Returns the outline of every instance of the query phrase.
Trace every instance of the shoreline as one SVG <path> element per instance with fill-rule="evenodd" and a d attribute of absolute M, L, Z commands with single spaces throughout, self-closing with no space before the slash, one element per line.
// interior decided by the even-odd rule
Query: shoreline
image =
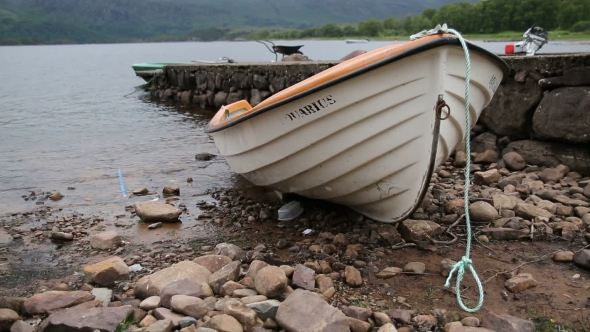
<path fill-rule="evenodd" d="M 41 43 L 0 44 L 0 47 L 7 46 L 48 46 L 71 45 L 103 45 L 126 44 L 179 43 L 202 43 L 225 42 L 241 43 L 244 42 L 254 42 L 257 40 L 221 40 L 209 41 L 187 40 L 172 40 L 168 41 L 123 41 L 119 42 L 113 41 L 108 42 L 84 43 Z M 489 35 L 464 35 L 465 38 L 473 41 L 490 42 L 517 42 L 522 41 L 522 37 L 489 37 Z M 549 38 L 549 43 L 568 44 L 590 44 L 590 37 L 586 38 L 563 38 L 553 39 Z M 409 35 L 407 36 L 398 36 L 376 37 L 368 42 L 400 42 L 409 41 Z M 341 38 L 315 38 L 293 39 L 275 39 L 282 41 L 340 41 L 344 42 L 348 39 L 355 39 L 354 37 L 348 38 L 343 37 Z"/>
<path fill-rule="evenodd" d="M 184 261 L 191 261 L 200 256 L 215 254 L 214 248 L 221 243 L 231 243 L 244 251 L 242 278 L 253 260 L 260 260 L 272 265 L 323 264 L 340 272 L 333 276 L 335 291 L 327 302 L 342 311 L 351 306 L 368 308 L 372 313 L 403 309 L 413 317 L 430 316 L 435 309 L 461 313 L 460 318 L 471 316 L 482 318 L 488 313 L 505 314 L 547 325 L 590 329 L 590 321 L 579 320 L 580 313 L 590 310 L 585 302 L 590 296 L 590 271 L 573 265 L 570 260 L 555 262 L 556 253 L 581 251 L 590 243 L 590 235 L 583 231 L 590 223 L 590 211 L 583 209 L 590 199 L 577 195 L 589 181 L 561 167 L 548 171 L 531 166 L 521 171 L 498 170 L 493 162 L 474 164 L 474 172 L 499 174 L 493 182 L 475 181 L 473 192 L 478 198 L 472 202 L 472 214 L 482 206 L 494 208 L 497 215 L 475 220 L 472 260 L 487 293 L 483 311 L 470 316 L 459 309 L 454 294 L 442 288 L 446 278 L 440 264 L 444 258 L 457 260 L 465 253 L 465 228 L 459 225 L 452 232 L 460 238 L 456 243 L 448 243 L 452 238 L 445 232 L 461 213 L 460 191 L 463 169 L 454 167 L 450 159 L 432 177 L 430 193 L 412 219 L 435 221 L 429 229 L 412 228 L 410 221 L 395 226 L 371 221 L 345 207 L 297 197 L 305 209 L 304 214 L 294 221 L 277 222 L 277 209 L 285 203 L 269 195 L 228 188 L 207 193 L 211 200 L 187 206 L 183 196 L 169 198 L 169 203 L 187 210 L 196 225 L 184 228 L 176 222 L 152 230 L 128 209 L 89 216 L 77 214 L 67 209 L 53 211 L 46 206 L 24 214 L 2 218 L 2 231 L 15 238 L 0 244 L 0 295 L 26 297 L 56 289 L 74 290 L 84 286 L 83 268 L 114 256 L 119 257 L 129 266 L 140 264 L 144 269 L 115 284 L 112 302 L 127 303 L 136 298 L 133 290 L 140 278 Z M 514 278 L 514 272 L 530 274 L 538 286 L 515 292 L 506 291 L 504 271 Z M 525 215 L 516 207 L 497 207 L 498 200 L 510 205 L 516 195 L 514 181 L 529 188 L 535 182 L 536 189 L 523 196 L 523 204 L 537 215 Z M 116 231 L 122 240 L 117 246 L 106 250 L 92 248 L 89 238 L 106 231 Z M 412 261 L 425 268 L 419 273 L 395 273 L 383 279 L 377 276 L 388 268 L 403 268 Z M 361 284 L 353 287 L 347 281 L 342 266 L 353 266 L 360 272 Z M 469 277 L 463 282 L 468 288 L 462 292 L 472 306 L 477 296 L 474 281 Z M 73 234 L 73 241 L 51 240 L 55 232 Z M 399 332 L 405 327 L 419 327 L 420 323 L 412 321 L 404 323 L 395 322 Z M 578 199 L 575 208 L 558 196 L 557 192 Z M 545 178 L 543 173 L 560 173 L 559 180 Z M 554 206 L 571 214 L 567 217 L 552 210 Z M 551 219 L 545 217 L 546 209 L 553 211 Z M 137 236 L 139 229 L 146 233 L 145 239 Z M 398 249 L 400 242 L 413 245 Z M 305 229 L 312 229 L 312 234 L 302 235 Z M 35 225 L 22 228 L 29 221 Z M 293 290 L 298 287 L 289 281 Z"/>

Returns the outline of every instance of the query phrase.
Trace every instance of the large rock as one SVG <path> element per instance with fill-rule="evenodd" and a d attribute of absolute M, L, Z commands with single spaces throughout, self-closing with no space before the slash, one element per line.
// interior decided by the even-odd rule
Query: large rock
<path fill-rule="evenodd" d="M 377 232 L 381 238 L 391 245 L 394 245 L 403 242 L 401 236 L 397 230 L 393 225 L 385 224 L 380 224 L 377 229 Z"/>
<path fill-rule="evenodd" d="M 214 98 L 214 103 L 215 109 L 219 109 L 220 108 L 224 105 L 226 105 L 226 102 L 228 97 L 228 93 L 224 91 L 218 91 Z"/>
<path fill-rule="evenodd" d="M 107 231 L 94 235 L 90 237 L 90 244 L 92 248 L 104 250 L 112 249 L 112 248 L 121 244 L 122 242 L 120 235 L 115 231 Z"/>
<path fill-rule="evenodd" d="M 174 326 L 172 321 L 168 319 L 163 319 L 165 320 L 158 320 L 153 323 L 147 327 L 148 328 L 143 331 L 146 332 L 171 332 L 174 330 Z"/>
<path fill-rule="evenodd" d="M 492 197 L 494 208 L 499 211 L 503 210 L 504 209 L 513 210 L 516 205 L 520 203 L 524 203 L 524 201 L 520 198 L 503 194 L 493 194 Z"/>
<path fill-rule="evenodd" d="M 230 332 L 243 332 L 243 328 L 241 324 L 233 317 L 229 315 L 225 314 L 220 314 L 222 315 L 217 315 L 208 320 L 204 325 L 205 327 L 213 329 L 217 331 Z"/>
<path fill-rule="evenodd" d="M 201 299 L 196 297 L 183 295 L 176 295 L 171 298 L 171 307 L 173 311 L 198 319 L 200 319 L 206 315 L 209 310 L 207 303 Z"/>
<path fill-rule="evenodd" d="M 545 88 L 555 88 L 565 86 L 590 86 L 590 67 L 586 66 L 587 67 L 577 67 L 571 68 L 565 71 L 562 76 L 546 78 L 539 80 L 539 85 Z"/>
<path fill-rule="evenodd" d="M 129 277 L 129 269 L 126 263 L 118 256 L 114 256 L 95 264 L 84 267 L 84 272 L 87 281 L 93 282 L 103 286 L 108 286 L 113 285 L 115 281 L 124 280 Z"/>
<path fill-rule="evenodd" d="M 248 277 L 254 280 L 256 275 L 260 269 L 261 269 L 270 265 L 265 262 L 259 260 L 255 260 L 250 263 L 250 265 L 246 274 L 246 277 Z"/>
<path fill-rule="evenodd" d="M 493 313 L 489 313 L 483 317 L 481 326 L 488 329 L 495 331 L 510 332 L 535 332 L 535 326 L 532 321 L 526 320 L 521 319 L 507 315 L 497 315 Z"/>
<path fill-rule="evenodd" d="M 534 80 L 528 80 L 523 84 L 509 78 L 506 83 L 500 86 L 494 97 L 490 103 L 483 111 L 478 121 L 485 125 L 490 131 L 499 136 L 507 136 L 513 139 L 522 139 L 528 137 L 528 133 L 530 124 L 530 115 L 543 97 L 543 90 Z"/>
<path fill-rule="evenodd" d="M 590 249 L 585 249 L 578 252 L 576 252 L 573 259 L 575 264 L 580 267 L 585 269 L 590 270 Z"/>
<path fill-rule="evenodd" d="M 16 297 L 4 297 L 4 296 L 0 298 L 0 308 L 12 309 L 13 310 L 17 312 L 22 312 L 24 311 L 23 307 L 24 301 L 25 303 L 26 298 Z"/>
<path fill-rule="evenodd" d="M 23 306 L 26 313 L 32 315 L 48 314 L 57 309 L 67 308 L 86 302 L 94 300 L 95 297 L 89 292 L 85 291 L 48 291 L 48 292 L 36 294 L 25 300 Z"/>
<path fill-rule="evenodd" d="M 516 215 L 525 219 L 530 220 L 534 220 L 535 217 L 540 217 L 549 218 L 553 217 L 553 214 L 546 210 L 531 204 L 525 203 L 520 203 L 515 205 L 514 211 Z"/>
<path fill-rule="evenodd" d="M 153 202 L 149 201 L 147 202 L 138 202 L 134 204 L 135 212 L 139 218 L 145 222 L 177 222 L 179 217 L 182 212 L 181 210 L 169 204 L 158 202 Z"/>
<path fill-rule="evenodd" d="M 182 295 L 203 298 L 213 295 L 203 290 L 203 285 L 193 280 L 189 279 L 180 279 L 182 280 L 173 281 L 164 286 L 159 296 L 160 300 L 160 305 L 169 309 L 171 305 L 171 300 L 173 296 L 178 295 Z"/>
<path fill-rule="evenodd" d="M 548 93 L 542 100 L 534 114 L 533 119 L 533 128 L 536 134 L 546 139 L 579 144 L 590 143 L 590 104 L 590 87 L 567 87 L 554 90 Z"/>
<path fill-rule="evenodd" d="M 521 155 L 516 152 L 512 151 L 505 154 L 502 158 L 507 168 L 512 171 L 520 171 L 526 168 L 526 163 L 524 159 Z"/>
<path fill-rule="evenodd" d="M 17 321 L 13 323 L 9 330 L 11 331 L 9 332 L 35 332 L 36 328 L 27 322 L 26 322 L 22 320 L 17 320 Z M 1 326 L 0 330 L 2 330 Z"/>
<path fill-rule="evenodd" d="M 155 309 L 153 312 L 153 316 L 159 320 L 166 320 L 166 319 L 171 321 L 174 327 L 178 327 L 180 323 L 180 321 L 184 316 L 181 315 L 171 311 L 170 309 L 160 307 L 160 308 Z"/>
<path fill-rule="evenodd" d="M 571 170 L 586 174 L 590 173 L 590 150 L 586 147 L 581 145 L 579 146 L 555 142 L 546 142 L 531 140 L 524 140 L 522 141 L 516 141 L 511 143 L 503 150 L 503 154 L 513 151 L 517 152 L 525 159 L 527 163 L 538 166 L 555 167 L 561 164 L 568 166 Z"/>
<path fill-rule="evenodd" d="M 292 283 L 298 287 L 309 290 L 313 290 L 315 286 L 315 278 L 316 272 L 312 269 L 305 266 L 301 264 L 295 265 L 295 267 L 292 279 Z"/>
<path fill-rule="evenodd" d="M 257 322 L 257 312 L 244 304 L 239 302 L 228 302 L 224 304 L 223 313 L 229 315 L 233 317 L 244 326 L 246 330 L 252 330 L 254 326 Z"/>
<path fill-rule="evenodd" d="M 406 242 L 427 241 L 429 237 L 434 237 L 439 235 L 442 233 L 442 229 L 439 224 L 428 220 L 418 220 L 406 219 L 399 224 L 399 232 L 401 236 Z"/>
<path fill-rule="evenodd" d="M 347 308 L 343 309 L 343 313 L 348 317 L 350 317 L 363 321 L 368 321 L 371 316 L 372 316 L 372 312 L 364 308 L 359 307 L 355 306 L 348 306 Z"/>
<path fill-rule="evenodd" d="M 283 294 L 287 289 L 288 283 L 288 279 L 285 274 L 285 273 L 281 268 L 274 266 L 267 266 L 258 271 L 254 280 L 255 284 L 255 288 L 258 293 L 262 295 L 269 297 L 267 298 L 277 297 Z"/>
<path fill-rule="evenodd" d="M 474 183 L 478 185 L 489 185 L 493 183 L 497 183 L 501 179 L 501 175 L 497 169 L 489 169 L 491 170 L 480 172 L 475 172 L 473 180 Z"/>
<path fill-rule="evenodd" d="M 362 279 L 360 271 L 353 266 L 346 266 L 345 269 L 344 275 L 346 284 L 353 287 L 358 287 L 362 285 Z"/>
<path fill-rule="evenodd" d="M 18 313 L 13 310 L 9 309 L 0 309 L 0 331 L 8 331 L 11 327 L 16 321 L 21 320 L 21 318 L 18 314 Z"/>
<path fill-rule="evenodd" d="M 232 259 L 224 255 L 205 255 L 196 258 L 192 261 L 202 266 L 207 268 L 211 273 L 215 273 L 223 267 L 232 262 Z"/>
<path fill-rule="evenodd" d="M 226 282 L 231 281 L 236 281 L 240 273 L 241 267 L 241 261 L 235 261 L 230 263 L 214 273 L 209 277 L 209 284 L 215 294 L 220 294 L 221 288 Z"/>
<path fill-rule="evenodd" d="M 471 142 L 471 152 L 480 153 L 490 150 L 497 150 L 497 137 L 494 133 L 488 132 L 484 132 L 474 138 Z"/>
<path fill-rule="evenodd" d="M 265 321 L 269 318 L 275 319 L 277 311 L 281 304 L 278 300 L 267 300 L 265 301 L 257 302 L 246 304 L 246 306 L 256 311 L 258 316 L 261 320 Z"/>
<path fill-rule="evenodd" d="M 280 326 L 291 332 L 305 332 L 312 331 L 321 332 L 325 331 L 336 332 L 349 332 L 350 330 L 348 321 L 346 316 L 339 310 L 327 303 L 321 296 L 306 290 L 297 289 L 286 298 L 279 308 L 276 317 L 276 319 Z"/>
<path fill-rule="evenodd" d="M 209 270 L 200 265 L 190 261 L 183 261 L 147 276 L 141 278 L 136 284 L 134 288 L 134 292 L 137 297 L 143 299 L 152 296 L 159 296 L 162 290 L 168 283 L 183 279 L 190 279 L 199 284 L 205 283 L 208 284 L 208 280 L 211 274 Z"/>
<path fill-rule="evenodd" d="M 129 314 L 133 313 L 133 306 L 122 306 L 120 307 L 102 307 L 81 309 L 65 310 L 51 314 L 42 324 L 39 331 L 44 332 L 61 332 L 65 331 L 72 332 L 80 332 L 93 331 L 97 330 L 101 332 L 115 332 L 120 323 L 124 321 Z"/>
<path fill-rule="evenodd" d="M 486 202 L 482 201 L 479 201 L 472 203 L 469 210 L 470 216 L 475 222 L 489 223 L 498 218 L 498 213 L 494 207 L 490 204 Z"/>
<path fill-rule="evenodd" d="M 245 254 L 243 250 L 237 246 L 233 244 L 225 243 L 221 243 L 216 245 L 215 250 L 215 254 L 217 255 L 221 255 L 229 257 L 232 261 L 239 260 L 243 260 L 245 256 Z"/>

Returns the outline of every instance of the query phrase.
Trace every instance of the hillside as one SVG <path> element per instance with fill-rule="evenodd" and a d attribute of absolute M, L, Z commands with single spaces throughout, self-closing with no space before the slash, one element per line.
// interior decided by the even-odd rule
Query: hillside
<path fill-rule="evenodd" d="M 183 35 L 194 29 L 203 29 L 212 27 L 229 29 L 273 27 L 293 28 L 300 29 L 332 23 L 355 23 L 370 18 L 384 19 L 391 16 L 400 17 L 419 14 L 426 8 L 437 8 L 455 0 L 250 0 L 53 0 L 0 0 L 0 40 L 14 39 L 19 40 L 29 39 L 35 42 L 48 42 L 71 41 L 82 43 L 153 38 L 159 36 L 176 36 Z"/>

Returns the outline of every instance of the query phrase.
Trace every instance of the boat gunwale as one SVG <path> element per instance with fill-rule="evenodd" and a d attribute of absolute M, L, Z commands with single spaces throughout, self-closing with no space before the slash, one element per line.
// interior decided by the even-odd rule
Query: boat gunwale
<path fill-rule="evenodd" d="M 361 75 L 405 58 L 440 47 L 450 45 L 461 46 L 459 39 L 453 36 L 445 35 L 433 40 L 392 55 L 392 56 L 376 62 L 336 78 L 320 84 L 314 87 L 291 96 L 262 108 L 244 116 L 237 118 L 233 121 L 229 121 L 225 124 L 212 126 L 213 120 L 218 117 L 218 113 L 208 124 L 204 131 L 209 134 L 221 131 L 239 124 L 258 115 L 263 114 L 274 109 L 317 92 Z M 509 74 L 510 69 L 505 61 L 495 54 L 471 42 L 465 43 L 469 49 L 489 58 L 499 64 L 502 69 L 503 75 L 501 83 L 505 82 Z"/>

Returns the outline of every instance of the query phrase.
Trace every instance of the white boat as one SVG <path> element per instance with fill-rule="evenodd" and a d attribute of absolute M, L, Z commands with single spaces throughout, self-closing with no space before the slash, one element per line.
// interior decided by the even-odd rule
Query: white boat
<path fill-rule="evenodd" d="M 211 120 L 206 129 L 232 169 L 256 185 L 270 187 L 281 193 L 295 193 L 309 198 L 325 200 L 347 206 L 374 220 L 385 222 L 398 222 L 411 215 L 419 205 L 428 187 L 433 170 L 446 160 L 465 134 L 465 56 L 457 38 L 447 34 L 437 34 L 399 45 L 393 45 L 374 50 L 339 64 L 275 94 L 253 108 L 244 100 L 222 107 Z M 508 72 L 508 66 L 498 56 L 468 42 L 471 58 L 471 93 L 470 100 L 471 116 L 474 124 L 483 109 L 491 100 L 498 86 Z M 436 109 L 441 110 L 442 100 L 452 109 L 448 119 L 440 121 Z M 448 113 L 445 107 L 439 115 Z"/>
<path fill-rule="evenodd" d="M 368 43 L 369 41 L 369 39 L 356 39 L 352 40 L 345 40 L 346 43 Z"/>

